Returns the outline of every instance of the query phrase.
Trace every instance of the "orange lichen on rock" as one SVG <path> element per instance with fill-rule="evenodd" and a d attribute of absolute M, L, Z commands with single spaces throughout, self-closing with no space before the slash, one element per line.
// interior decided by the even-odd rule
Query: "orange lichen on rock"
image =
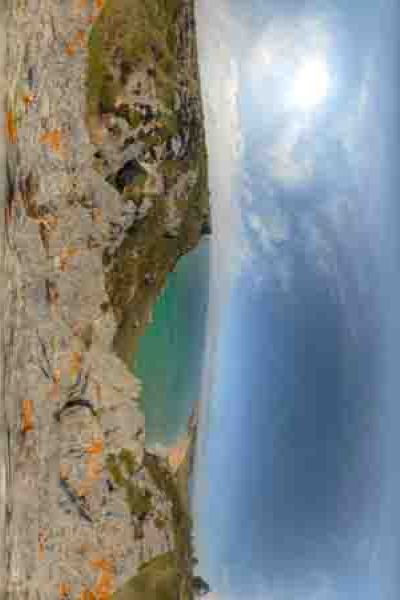
<path fill-rule="evenodd" d="M 69 247 L 71 248 L 63 248 L 60 253 L 60 269 L 64 272 L 68 270 L 69 263 L 72 258 L 80 254 L 81 250 L 77 248 L 73 248 Z"/>
<path fill-rule="evenodd" d="M 88 1 L 89 0 L 75 0 L 75 5 L 76 9 L 82 10 L 86 8 Z"/>
<path fill-rule="evenodd" d="M 73 45 L 71 41 L 70 43 L 66 45 L 65 50 L 66 54 L 70 57 L 74 56 L 76 52 L 76 49 L 74 45 Z"/>
<path fill-rule="evenodd" d="M 90 482 L 96 481 L 96 480 L 100 479 L 103 469 L 103 468 L 97 457 L 93 456 L 92 456 L 88 459 L 87 466 L 87 477 Z"/>
<path fill-rule="evenodd" d="M 76 52 L 78 47 L 83 48 L 84 48 L 87 42 L 86 37 L 86 32 L 82 30 L 78 30 L 72 40 L 66 45 L 65 50 L 67 54 L 71 57 L 75 55 Z"/>
<path fill-rule="evenodd" d="M 41 529 L 40 531 L 39 529 L 38 540 L 38 545 L 39 545 L 38 549 L 39 559 L 42 560 L 44 559 L 45 549 L 45 545 L 47 537 L 43 529 Z"/>
<path fill-rule="evenodd" d="M 32 94 L 24 94 L 22 98 L 23 101 L 25 106 L 25 110 L 28 110 L 29 106 L 35 101 L 35 96 Z"/>
<path fill-rule="evenodd" d="M 86 452 L 89 454 L 94 455 L 100 455 L 104 450 L 104 440 L 100 438 L 99 439 L 93 440 L 93 442 L 86 448 Z"/>
<path fill-rule="evenodd" d="M 87 35 L 86 31 L 82 30 L 78 30 L 75 36 L 75 40 L 77 45 L 78 45 L 82 48 L 84 48 L 87 42 Z"/>
<path fill-rule="evenodd" d="M 96 600 L 109 600 L 116 588 L 116 584 L 115 569 L 111 561 L 104 559 L 92 559 L 89 564 L 100 571 L 99 575 L 93 590 Z"/>
<path fill-rule="evenodd" d="M 71 592 L 71 587 L 69 584 L 62 582 L 59 585 L 59 596 L 60 600 L 66 600 L 69 596 Z"/>
<path fill-rule="evenodd" d="M 33 218 L 33 221 L 42 226 L 49 232 L 57 228 L 58 222 L 58 217 L 55 215 L 46 215 L 48 216 Z"/>
<path fill-rule="evenodd" d="M 113 566 L 110 560 L 109 560 L 102 558 L 93 558 L 89 561 L 91 566 L 100 570 L 104 571 L 113 571 Z"/>
<path fill-rule="evenodd" d="M 80 483 L 80 484 L 77 490 L 77 495 L 81 498 L 85 498 L 89 495 L 91 490 L 92 484 L 86 480 L 85 480 Z"/>
<path fill-rule="evenodd" d="M 12 143 L 16 143 L 17 139 L 17 129 L 15 123 L 15 116 L 13 111 L 7 111 L 6 116 L 6 128 L 8 140 Z"/>
<path fill-rule="evenodd" d="M 61 369 L 57 368 L 53 370 L 53 377 L 54 381 L 56 384 L 60 384 L 61 378 Z"/>
<path fill-rule="evenodd" d="M 57 368 L 53 370 L 53 382 L 51 386 L 50 393 L 50 400 L 55 401 L 59 400 L 60 396 L 61 369 Z"/>
<path fill-rule="evenodd" d="M 71 353 L 70 362 L 70 373 L 72 377 L 75 377 L 80 371 L 82 367 L 83 361 L 83 354 L 80 352 L 73 352 Z"/>
<path fill-rule="evenodd" d="M 82 591 L 81 591 L 79 600 L 97 600 L 96 597 L 92 591 L 85 587 Z"/>
<path fill-rule="evenodd" d="M 33 430 L 34 426 L 34 421 L 33 417 L 34 413 L 33 408 L 33 401 L 30 399 L 24 399 L 22 405 L 22 433 L 26 433 Z"/>
<path fill-rule="evenodd" d="M 61 129 L 55 129 L 43 134 L 42 134 L 39 140 L 41 144 L 42 143 L 46 144 L 55 152 L 59 154 L 64 154 L 64 149 L 62 143 L 62 133 Z"/>
<path fill-rule="evenodd" d="M 81 483 L 79 489 L 79 496 L 86 496 L 90 494 L 93 484 L 100 479 L 101 479 L 103 471 L 103 464 L 101 459 L 101 455 L 104 451 L 104 440 L 100 438 L 93 441 L 86 449 L 88 456 L 86 464 L 86 478 Z"/>

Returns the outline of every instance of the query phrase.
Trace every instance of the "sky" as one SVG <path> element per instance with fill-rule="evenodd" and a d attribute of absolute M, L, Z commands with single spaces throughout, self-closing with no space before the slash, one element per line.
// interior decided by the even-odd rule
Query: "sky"
<path fill-rule="evenodd" d="M 400 270 L 398 182 L 399 138 L 399 12 L 394 2 L 327 0 L 248 0 L 202 0 L 197 7 L 200 58 L 210 162 L 210 181 L 213 218 L 211 309 L 208 334 L 208 358 L 204 374 L 194 502 L 197 547 L 202 571 L 218 599 L 303 600 L 397 600 L 400 596 L 400 490 L 398 426 Z"/>

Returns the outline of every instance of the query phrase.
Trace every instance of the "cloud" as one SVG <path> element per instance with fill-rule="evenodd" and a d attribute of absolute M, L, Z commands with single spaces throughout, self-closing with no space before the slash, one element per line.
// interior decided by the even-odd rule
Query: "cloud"
<path fill-rule="evenodd" d="M 278 244 L 289 240 L 289 225 L 283 213 L 276 212 L 270 216 L 266 217 L 263 217 L 259 214 L 254 212 L 250 212 L 247 217 L 248 226 L 256 235 L 264 251 L 265 252 L 274 254 Z"/>
<path fill-rule="evenodd" d="M 303 137 L 304 133 L 301 122 L 288 122 L 287 126 L 274 141 L 266 152 L 265 158 L 273 178 L 290 185 L 301 183 L 312 178 L 314 171 L 314 161 L 312 155 L 305 150 Z"/>
<path fill-rule="evenodd" d="M 212 256 L 215 273 L 217 273 L 220 290 L 229 288 L 229 282 L 235 274 L 239 272 L 243 261 L 242 216 L 237 196 L 241 160 L 243 149 L 243 141 L 239 122 L 238 99 L 239 80 L 237 63 L 234 57 L 233 43 L 237 36 L 241 36 L 240 25 L 231 15 L 229 4 L 224 0 L 217 2 L 206 0 L 197 5 L 200 64 L 203 84 L 203 98 L 207 141 L 209 156 L 209 178 L 214 229 L 212 239 Z"/>
<path fill-rule="evenodd" d="M 292 270 L 289 257 L 284 249 L 290 240 L 291 233 L 288 220 L 282 211 L 275 208 L 267 215 L 262 215 L 254 210 L 247 210 L 243 217 L 249 231 L 248 236 L 248 245 L 245 259 L 247 268 L 252 266 L 253 276 L 253 282 L 256 288 L 262 287 L 268 279 L 273 280 L 284 292 L 289 290 L 292 277 Z M 264 268 L 259 268 L 261 263 Z"/>
<path fill-rule="evenodd" d="M 320 69 L 315 69 L 316 65 L 323 65 L 327 85 L 326 93 L 330 88 L 330 79 L 328 55 L 332 44 L 327 25 L 323 19 L 304 16 L 288 21 L 282 18 L 272 18 L 264 33 L 254 43 L 247 65 L 249 74 L 253 109 L 260 122 L 260 127 L 268 131 L 268 144 L 261 140 L 257 153 L 270 177 L 283 184 L 291 185 L 308 180 L 312 177 L 315 169 L 315 159 L 312 148 L 313 144 L 305 143 L 313 127 L 315 109 L 326 100 L 319 86 L 321 78 Z M 309 82 L 310 78 L 315 77 L 315 81 Z M 310 92 L 314 88 L 315 96 Z"/>
<path fill-rule="evenodd" d="M 228 586 L 225 587 L 225 591 L 212 592 L 204 597 L 208 600 L 292 600 L 295 598 L 297 600 L 336 600 L 338 597 L 337 582 L 333 578 L 322 572 L 310 573 L 306 581 L 293 586 L 287 583 L 274 586 L 264 581 L 260 581 L 252 586 L 251 591 L 246 591 L 238 592 Z"/>

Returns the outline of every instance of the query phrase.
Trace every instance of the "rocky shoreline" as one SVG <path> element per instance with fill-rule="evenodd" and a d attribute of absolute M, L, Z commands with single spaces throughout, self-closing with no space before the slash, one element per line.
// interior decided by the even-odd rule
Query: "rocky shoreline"
<path fill-rule="evenodd" d="M 1 403 L 3 456 L 1 465 L 3 496 L 0 519 L 1 597 L 105 600 L 140 572 L 140 566 L 162 555 L 170 557 L 162 586 L 183 599 L 191 598 L 191 526 L 167 463 L 145 451 L 145 422 L 139 406 L 140 383 L 127 368 L 138 339 L 150 319 L 151 309 L 179 257 L 195 246 L 210 226 L 207 180 L 207 164 L 197 61 L 193 0 L 157 0 L 127 3 L 123 0 L 94 1 L 16 0 L 8 6 L 6 72 L 7 81 L 8 191 L 3 214 L 5 232 L 2 263 L 7 282 L 3 294 L 4 312 Z M 131 599 L 153 597 L 137 595 L 133 584 Z"/>

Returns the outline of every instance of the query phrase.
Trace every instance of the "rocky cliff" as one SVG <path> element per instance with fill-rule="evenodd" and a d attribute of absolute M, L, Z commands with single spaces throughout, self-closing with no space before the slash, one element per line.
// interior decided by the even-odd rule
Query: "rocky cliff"
<path fill-rule="evenodd" d="M 14 0 L 8 5 L 6 70 L 7 82 L 6 125 L 8 140 L 8 190 L 3 217 L 2 275 L 6 278 L 2 299 L 4 318 L 2 344 L 1 427 L 1 482 L 3 498 L 0 519 L 0 588 L 4 598 L 105 600 L 138 573 L 141 565 L 162 554 L 173 557 L 173 598 L 191 598 L 190 520 L 175 481 L 163 461 L 145 452 L 145 422 L 140 410 L 140 384 L 128 367 L 139 337 L 151 316 L 151 308 L 179 257 L 195 246 L 210 226 L 207 184 L 207 165 L 197 63 L 193 0 Z"/>

